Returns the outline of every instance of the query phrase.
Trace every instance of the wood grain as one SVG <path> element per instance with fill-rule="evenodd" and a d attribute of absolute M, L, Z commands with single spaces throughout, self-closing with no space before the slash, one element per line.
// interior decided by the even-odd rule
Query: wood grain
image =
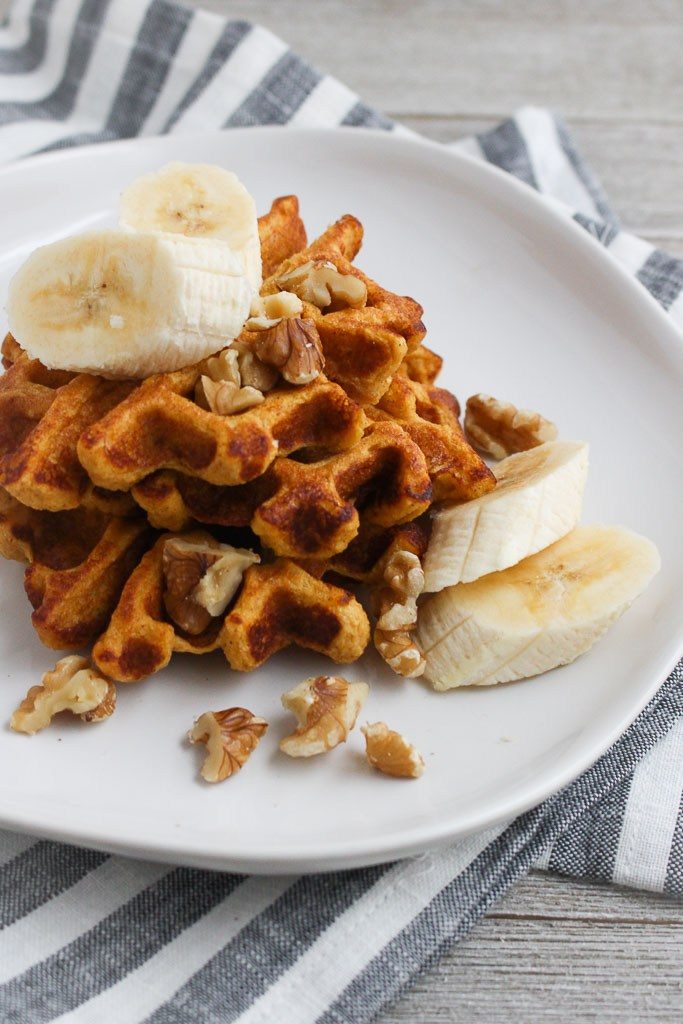
<path fill-rule="evenodd" d="M 378 1018 L 378 1024 L 514 1024 L 528 1021 L 615 1024 L 680 1021 L 683 1002 L 683 905 L 672 900 L 618 889 L 568 881 L 533 873 L 490 913 L 471 934 L 413 987 L 402 999 Z"/>
<path fill-rule="evenodd" d="M 585 155 L 599 173 L 625 226 L 669 249 L 683 254 L 683 21 L 681 0 L 492 0 L 392 0 L 276 0 L 190 0 L 192 5 L 259 22 L 285 38 L 300 54 L 347 83 L 372 104 L 431 138 L 447 140 L 492 126 L 516 107 L 528 103 L 554 107 L 565 114 Z M 383 1024 L 515 1024 L 526 1021 L 619 1024 L 680 1022 L 683 1017 L 683 904 L 669 899 L 533 873 L 491 911 L 478 927 L 379 1020 Z M 0 16 L 8 1 L 0 0 Z"/>

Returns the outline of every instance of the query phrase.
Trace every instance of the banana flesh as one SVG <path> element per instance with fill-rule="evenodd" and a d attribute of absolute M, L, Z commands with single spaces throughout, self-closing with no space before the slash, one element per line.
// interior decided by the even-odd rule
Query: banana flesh
<path fill-rule="evenodd" d="M 224 241 L 242 259 L 245 273 L 257 296 L 262 284 L 261 253 L 256 208 L 253 198 L 235 174 L 215 165 L 175 162 L 167 165 L 157 172 L 137 178 L 123 193 L 120 203 L 120 225 L 129 229 L 144 232 L 178 233 L 186 236 Z"/>
<path fill-rule="evenodd" d="M 416 638 L 426 657 L 425 677 L 438 691 L 457 687 L 491 685 L 530 677 L 570 662 L 589 649 L 626 610 L 659 570 L 660 560 L 654 543 L 622 527 L 590 525 L 577 527 L 557 542 L 511 567 L 441 591 L 420 608 Z"/>
<path fill-rule="evenodd" d="M 457 505 L 444 506 L 434 512 L 431 540 L 424 561 L 425 592 L 435 592 L 461 582 L 469 582 L 489 573 L 499 571 L 544 548 L 569 532 L 579 522 L 588 466 L 588 446 L 583 442 L 553 441 L 502 460 L 494 469 L 497 480 L 496 488 L 480 498 Z"/>
<path fill-rule="evenodd" d="M 53 368 L 91 372 L 110 377 L 143 377 L 159 372 L 168 372 L 196 362 L 224 347 L 239 334 L 248 315 L 253 291 L 243 272 L 243 262 L 224 242 L 169 234 L 146 234 L 117 230 L 96 232 L 65 239 L 36 250 L 11 280 L 8 299 L 8 319 L 11 332 L 30 356 Z"/>

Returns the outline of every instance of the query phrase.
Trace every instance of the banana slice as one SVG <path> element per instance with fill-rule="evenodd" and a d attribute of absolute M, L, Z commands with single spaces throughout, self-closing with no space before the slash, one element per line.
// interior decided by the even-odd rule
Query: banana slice
<path fill-rule="evenodd" d="M 579 521 L 588 465 L 588 446 L 583 442 L 558 442 L 544 444 L 502 460 L 494 469 L 497 480 L 497 488 L 480 498 L 457 505 L 443 507 L 435 511 L 431 538 L 424 564 L 425 592 L 437 592 L 445 587 L 474 580 L 486 574 L 506 568 L 549 545 L 570 531 Z"/>
<path fill-rule="evenodd" d="M 245 272 L 256 294 L 260 291 L 262 280 L 261 254 L 255 201 L 235 174 L 215 165 L 175 162 L 167 165 L 158 172 L 138 178 L 123 193 L 120 203 L 120 226 L 139 231 L 157 231 L 182 234 L 191 237 L 219 239 L 228 242 L 231 248 L 243 258 Z"/>
<path fill-rule="evenodd" d="M 470 685 L 484 686 L 526 678 L 570 662 L 589 649 L 644 590 L 661 565 L 655 544 L 624 528 L 594 525 L 580 526 L 548 548 L 507 569 L 446 589 L 420 607 L 416 637 L 426 657 L 425 676 L 438 691 Z"/>
<path fill-rule="evenodd" d="M 111 377 L 142 377 L 187 366 L 221 349 L 239 334 L 250 310 L 251 286 L 243 273 L 242 262 L 224 242 L 186 238 L 180 235 L 138 234 L 125 231 L 102 231 L 69 238 L 36 250 L 10 282 L 8 301 L 9 328 L 27 353 L 52 368 L 92 372 Z"/>

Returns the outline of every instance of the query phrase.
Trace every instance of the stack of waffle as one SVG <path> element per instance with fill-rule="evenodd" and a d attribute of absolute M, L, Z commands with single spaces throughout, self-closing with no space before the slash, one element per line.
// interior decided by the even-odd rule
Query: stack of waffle
<path fill-rule="evenodd" d="M 406 550 L 421 558 L 428 542 L 428 510 L 434 501 L 466 501 L 491 490 L 495 478 L 463 437 L 456 398 L 434 385 L 442 360 L 423 345 L 422 309 L 414 300 L 387 292 L 353 265 L 362 241 L 362 225 L 346 215 L 309 246 L 295 197 L 285 197 L 259 220 L 266 296 L 278 292 L 278 280 L 313 260 L 326 262 L 364 282 L 368 301 L 360 308 L 322 308 L 305 301 L 303 316 L 315 324 L 324 356 L 324 373 L 299 387 L 281 380 L 257 407 L 221 416 L 196 402 L 196 385 L 206 371 L 205 363 L 138 381 L 111 381 L 92 375 L 50 370 L 28 357 L 10 335 L 2 345 L 6 372 L 0 380 L 0 553 L 28 563 L 24 581 L 38 635 L 49 648 L 72 649 L 93 644 L 93 663 L 112 680 L 134 681 L 165 667 L 175 650 L 198 654 L 221 648 L 233 670 L 250 670 L 290 643 L 322 652 L 341 664 L 358 659 L 370 639 L 369 621 L 361 604 L 342 584 L 345 578 L 378 586 L 389 553 Z M 199 633 L 187 633 L 169 616 L 164 600 L 164 547 L 171 537 L 235 544 L 260 552 L 262 563 L 249 566 L 230 606 Z"/>

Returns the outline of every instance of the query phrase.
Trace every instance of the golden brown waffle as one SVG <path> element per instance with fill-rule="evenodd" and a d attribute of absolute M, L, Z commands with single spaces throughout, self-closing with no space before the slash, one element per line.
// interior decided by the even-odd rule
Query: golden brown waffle
<path fill-rule="evenodd" d="M 374 404 L 388 388 L 392 377 L 408 352 L 417 348 L 426 332 L 421 319 L 423 308 L 411 298 L 399 296 L 384 289 L 350 263 L 360 247 L 363 228 L 356 219 L 347 215 L 333 225 L 307 248 L 281 264 L 264 285 L 263 294 L 272 294 L 278 291 L 277 279 L 284 274 L 312 260 L 332 261 L 342 275 L 352 275 L 364 282 L 367 288 L 367 305 L 358 309 L 348 308 L 327 312 L 305 301 L 303 316 L 313 321 L 318 329 L 324 353 L 327 377 L 341 384 L 352 399 L 362 403 Z M 243 335 L 249 341 L 249 331 Z"/>
<path fill-rule="evenodd" d="M 415 554 L 422 560 L 426 552 L 431 532 L 431 523 L 428 516 L 423 516 L 416 520 L 388 528 L 362 522 L 357 536 L 344 551 L 317 567 L 309 566 L 309 570 L 321 575 L 326 575 L 331 572 L 343 577 L 371 584 L 379 579 L 383 565 L 394 552 L 407 551 Z"/>
<path fill-rule="evenodd" d="M 400 374 L 394 377 L 390 387 L 377 406 L 366 410 L 369 418 L 380 421 L 389 420 L 399 423 L 425 455 L 434 491 L 434 500 L 470 500 L 490 491 L 495 485 L 495 477 L 466 439 L 458 418 L 459 406 L 455 397 L 445 390 L 424 385 Z"/>
<path fill-rule="evenodd" d="M 43 644 L 58 649 L 77 648 L 95 639 L 106 625 L 128 577 L 154 536 L 144 519 L 112 518 L 94 510 L 81 508 L 62 512 L 44 512 L 23 506 L 5 492 L 0 492 L 0 553 L 5 557 L 30 563 L 25 574 L 25 588 L 33 609 L 32 622 Z"/>
<path fill-rule="evenodd" d="M 135 386 L 129 382 L 115 382 L 89 375 L 48 370 L 38 361 L 21 354 L 0 379 L 0 485 L 21 502 L 35 508 L 55 511 L 73 508 L 88 502 L 93 490 L 87 474 L 78 460 L 76 452 L 77 441 L 83 431 L 125 398 Z M 102 508 L 111 500 L 111 512 L 120 511 L 120 496 L 97 496 Z"/>
<path fill-rule="evenodd" d="M 366 421 L 361 409 L 335 384 L 321 376 L 303 387 L 280 386 L 268 393 L 263 403 L 237 415 L 221 416 L 198 407 L 193 399 L 195 386 L 202 372 L 202 364 L 147 379 L 113 410 L 81 434 L 77 448 L 79 460 L 95 485 L 114 490 L 126 490 L 157 469 L 174 469 L 213 483 L 236 485 L 260 476 L 278 454 L 287 454 L 312 446 L 334 451 L 352 447 L 360 438 Z"/>
<path fill-rule="evenodd" d="M 0 351 L 2 356 L 2 366 L 7 369 L 23 354 L 23 350 L 10 332 L 4 338 Z"/>
<path fill-rule="evenodd" d="M 417 382 L 428 385 L 432 385 L 441 371 L 443 359 L 424 345 L 422 344 L 406 355 L 397 372 Z"/>
<path fill-rule="evenodd" d="M 122 682 L 132 682 L 143 678 L 166 666 L 174 652 L 200 654 L 222 648 L 233 670 L 244 671 L 257 667 L 278 651 L 292 644 L 320 652 L 339 662 L 350 662 L 359 657 L 369 640 L 369 622 L 361 606 L 347 591 L 323 582 L 289 560 L 279 560 L 271 565 L 257 565 L 247 569 L 241 591 L 227 616 L 213 620 L 205 632 L 197 636 L 185 634 L 167 618 L 163 606 L 163 545 L 170 535 L 164 535 L 143 558 L 128 580 L 107 629 L 94 646 L 93 659 L 98 668 L 109 677 Z M 200 531 L 182 535 L 190 540 L 205 541 L 207 535 Z"/>
<path fill-rule="evenodd" d="M 46 646 L 58 649 L 78 648 L 94 640 L 106 625 L 116 605 L 124 585 L 151 539 L 151 531 L 144 521 L 128 519 L 111 519 L 100 540 L 83 562 L 70 568 L 54 569 L 35 561 L 26 569 L 25 588 L 33 609 L 32 622 L 41 640 Z"/>
<path fill-rule="evenodd" d="M 426 463 L 420 450 L 396 424 L 384 423 L 371 426 L 362 440 L 350 451 L 308 465 L 278 458 L 272 469 L 277 484 L 274 494 L 259 506 L 251 522 L 251 527 L 266 546 L 278 554 L 298 558 L 326 558 L 343 551 L 359 532 L 359 507 L 367 523 L 387 527 L 416 518 L 426 510 L 431 502 L 432 490 Z"/>
<path fill-rule="evenodd" d="M 305 227 L 299 215 L 299 205 L 297 197 L 291 195 L 275 199 L 269 212 L 258 219 L 258 226 L 261 250 L 263 277 L 268 278 L 282 262 L 306 247 L 307 239 Z"/>
<path fill-rule="evenodd" d="M 176 472 L 166 470 L 155 473 L 144 479 L 132 489 L 132 493 L 139 505 L 146 513 L 151 524 L 159 529 L 174 531 L 183 530 L 193 522 L 228 527 L 248 527 L 259 505 L 274 494 L 277 484 L 272 466 L 265 473 L 252 481 L 236 486 L 220 486 Z"/>
<path fill-rule="evenodd" d="M 255 480 L 237 487 L 219 487 L 180 474 L 161 472 L 145 479 L 132 492 L 155 527 L 177 531 L 185 528 L 193 521 L 230 527 L 250 527 L 267 547 L 282 557 L 326 559 L 345 549 L 359 531 L 359 510 L 365 523 L 386 527 L 419 517 L 431 503 L 432 489 L 424 455 L 400 426 L 387 422 L 374 424 L 353 449 L 308 464 L 287 458 L 277 458 L 267 472 Z"/>

